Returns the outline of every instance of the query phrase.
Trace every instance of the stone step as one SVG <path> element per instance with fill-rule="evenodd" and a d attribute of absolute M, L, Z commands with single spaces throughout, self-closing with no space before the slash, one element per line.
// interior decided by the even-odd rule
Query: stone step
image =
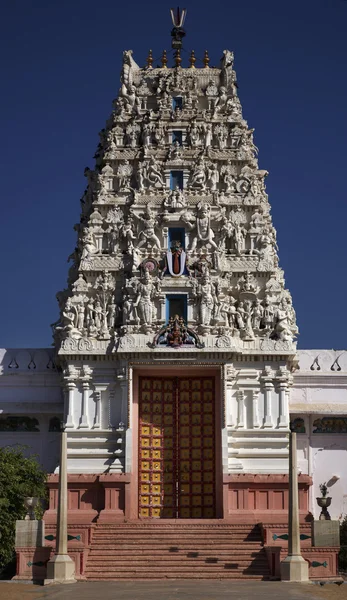
<path fill-rule="evenodd" d="M 131 533 L 130 534 L 116 533 L 99 533 L 97 532 L 93 534 L 93 539 L 103 540 L 108 539 L 132 539 L 137 540 L 142 538 L 145 539 L 158 539 L 156 540 L 165 539 L 182 539 L 182 537 L 189 539 L 203 539 L 237 541 L 254 541 L 261 540 L 261 536 L 251 535 L 233 535 L 223 534 L 215 535 L 211 532 L 207 532 L 204 534 L 199 534 L 188 532 L 189 533 L 180 532 L 182 533 L 171 532 L 161 533 L 151 532 L 147 534 L 139 533 L 135 534 Z"/>
<path fill-rule="evenodd" d="M 186 557 L 192 554 L 202 556 L 207 556 L 213 553 L 218 554 L 218 556 L 249 556 L 253 557 L 258 556 L 262 549 L 261 547 L 236 549 L 231 547 L 223 548 L 203 548 L 203 549 L 195 547 L 189 548 L 181 548 L 177 551 L 173 551 L 169 549 L 159 549 L 153 550 L 149 548 L 120 548 L 116 546 L 112 548 L 105 547 L 97 548 L 93 546 L 89 552 L 89 556 L 111 556 L 116 557 L 120 555 L 122 556 L 145 555 L 149 554 L 154 557 L 168 556 L 173 557 L 177 556 L 181 558 L 184 556 Z"/>
<path fill-rule="evenodd" d="M 153 576 L 151 573 L 143 573 L 133 572 L 127 573 L 125 572 L 116 574 L 112 572 L 110 573 L 103 573 L 99 575 L 95 574 L 85 576 L 88 581 L 129 581 L 137 580 L 141 581 L 146 580 L 191 580 L 195 579 L 202 580 L 221 580 L 221 579 L 238 581 L 257 580 L 259 581 L 269 579 L 269 575 L 255 574 L 257 575 L 227 572 L 207 573 L 205 570 L 200 572 L 194 571 L 187 573 L 158 573 Z"/>
<path fill-rule="evenodd" d="M 156 561 L 155 566 L 150 559 L 136 560 L 132 559 L 129 561 L 124 560 L 116 561 L 93 561 L 93 565 L 88 565 L 88 573 L 95 571 L 114 571 L 138 568 L 144 568 L 148 570 L 154 570 L 163 569 L 170 572 L 172 568 L 181 572 L 190 569 L 199 568 L 203 569 L 206 567 L 213 566 L 220 569 L 243 570 L 247 569 L 253 571 L 263 572 L 268 563 L 266 559 L 262 560 L 237 560 L 229 559 L 227 562 L 225 559 L 221 560 L 217 558 L 211 557 L 204 560 L 185 560 L 183 566 L 181 562 L 168 560 Z"/>

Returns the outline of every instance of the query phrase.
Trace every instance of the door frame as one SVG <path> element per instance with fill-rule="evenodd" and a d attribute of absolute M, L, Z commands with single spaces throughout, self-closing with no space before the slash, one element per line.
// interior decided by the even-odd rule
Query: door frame
<path fill-rule="evenodd" d="M 215 492 L 216 514 L 214 520 L 223 518 L 223 481 L 222 458 L 222 433 L 224 409 L 224 397 L 222 385 L 223 369 L 223 365 L 208 365 L 194 366 L 182 364 L 176 365 L 171 367 L 155 365 L 152 362 L 147 365 L 142 364 L 138 365 L 134 364 L 130 365 L 133 369 L 132 386 L 131 427 L 133 433 L 132 440 L 132 455 L 131 500 L 131 518 L 141 521 L 153 521 L 162 523 L 187 521 L 192 522 L 202 521 L 206 522 L 208 519 L 172 519 L 144 518 L 139 517 L 139 491 L 138 487 L 139 465 L 138 449 L 139 441 L 139 403 L 138 399 L 139 385 L 139 378 L 142 376 L 161 377 L 208 376 L 214 378 L 215 403 Z"/>

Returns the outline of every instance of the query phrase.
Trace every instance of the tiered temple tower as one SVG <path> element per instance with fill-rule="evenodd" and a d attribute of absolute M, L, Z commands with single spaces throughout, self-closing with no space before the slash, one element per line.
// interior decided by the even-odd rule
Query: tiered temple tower
<path fill-rule="evenodd" d="M 260 492 L 245 501 L 245 486 L 262 489 L 269 497 L 288 472 L 287 436 L 289 425 L 288 399 L 291 382 L 290 366 L 295 356 L 297 327 L 291 297 L 278 264 L 277 243 L 264 182 L 268 171 L 259 169 L 253 131 L 244 119 L 238 93 L 233 53 L 225 49 L 219 67 L 210 67 L 207 51 L 199 68 L 193 51 L 188 66 L 182 64 L 179 27 L 174 34 L 175 51 L 171 66 L 165 51 L 159 67 L 154 65 L 151 51 L 143 69 L 135 62 L 131 50 L 124 52 L 119 92 L 97 148 L 95 169 L 85 169 L 88 185 L 81 202 L 82 212 L 66 290 L 58 294 L 60 318 L 54 327 L 55 342 L 64 381 L 69 473 L 96 476 L 106 473 L 104 484 L 118 488 L 119 505 L 109 506 L 107 519 L 122 514 L 128 517 L 231 517 L 252 510 L 283 509 L 270 501 L 265 505 Z"/>

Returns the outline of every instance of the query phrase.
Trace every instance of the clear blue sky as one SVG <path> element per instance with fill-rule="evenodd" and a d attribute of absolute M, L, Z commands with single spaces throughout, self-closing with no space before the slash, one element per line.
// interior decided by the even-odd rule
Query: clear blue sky
<path fill-rule="evenodd" d="M 12 0 L 2 5 L 0 38 L 1 60 L 0 130 L 1 134 L 1 243 L 0 347 L 37 347 L 51 344 L 50 324 L 58 317 L 55 293 L 65 287 L 68 266 L 66 259 L 75 247 L 74 223 L 79 221 L 80 198 L 85 187 L 84 166 L 92 166 L 99 131 L 104 125 L 119 87 L 119 76 L 123 49 L 134 49 L 134 59 L 142 66 L 150 47 L 157 58 L 164 48 L 170 49 L 170 5 L 161 1 L 129 2 L 78 0 Z M 201 58 L 206 47 L 209 51 L 212 65 L 217 64 L 224 48 L 233 49 L 244 115 L 250 126 L 255 128 L 255 142 L 260 149 L 259 164 L 270 172 L 267 182 L 274 224 L 277 229 L 281 265 L 285 271 L 287 285 L 292 293 L 300 329 L 299 348 L 347 348 L 346 298 L 347 294 L 346 252 L 347 192 L 346 146 L 347 142 L 347 35 L 347 2 L 343 0 L 252 0 L 203 2 L 192 0 L 188 4 L 185 48 Z"/>

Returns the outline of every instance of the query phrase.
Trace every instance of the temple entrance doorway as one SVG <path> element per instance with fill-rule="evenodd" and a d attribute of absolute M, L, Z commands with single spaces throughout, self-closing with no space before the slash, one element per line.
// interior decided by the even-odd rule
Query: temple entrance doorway
<path fill-rule="evenodd" d="M 192 519 L 215 518 L 216 514 L 215 407 L 215 377 L 172 377 L 140 376 L 139 381 L 139 454 L 138 460 L 139 470 L 139 517 L 144 518 Z"/>

